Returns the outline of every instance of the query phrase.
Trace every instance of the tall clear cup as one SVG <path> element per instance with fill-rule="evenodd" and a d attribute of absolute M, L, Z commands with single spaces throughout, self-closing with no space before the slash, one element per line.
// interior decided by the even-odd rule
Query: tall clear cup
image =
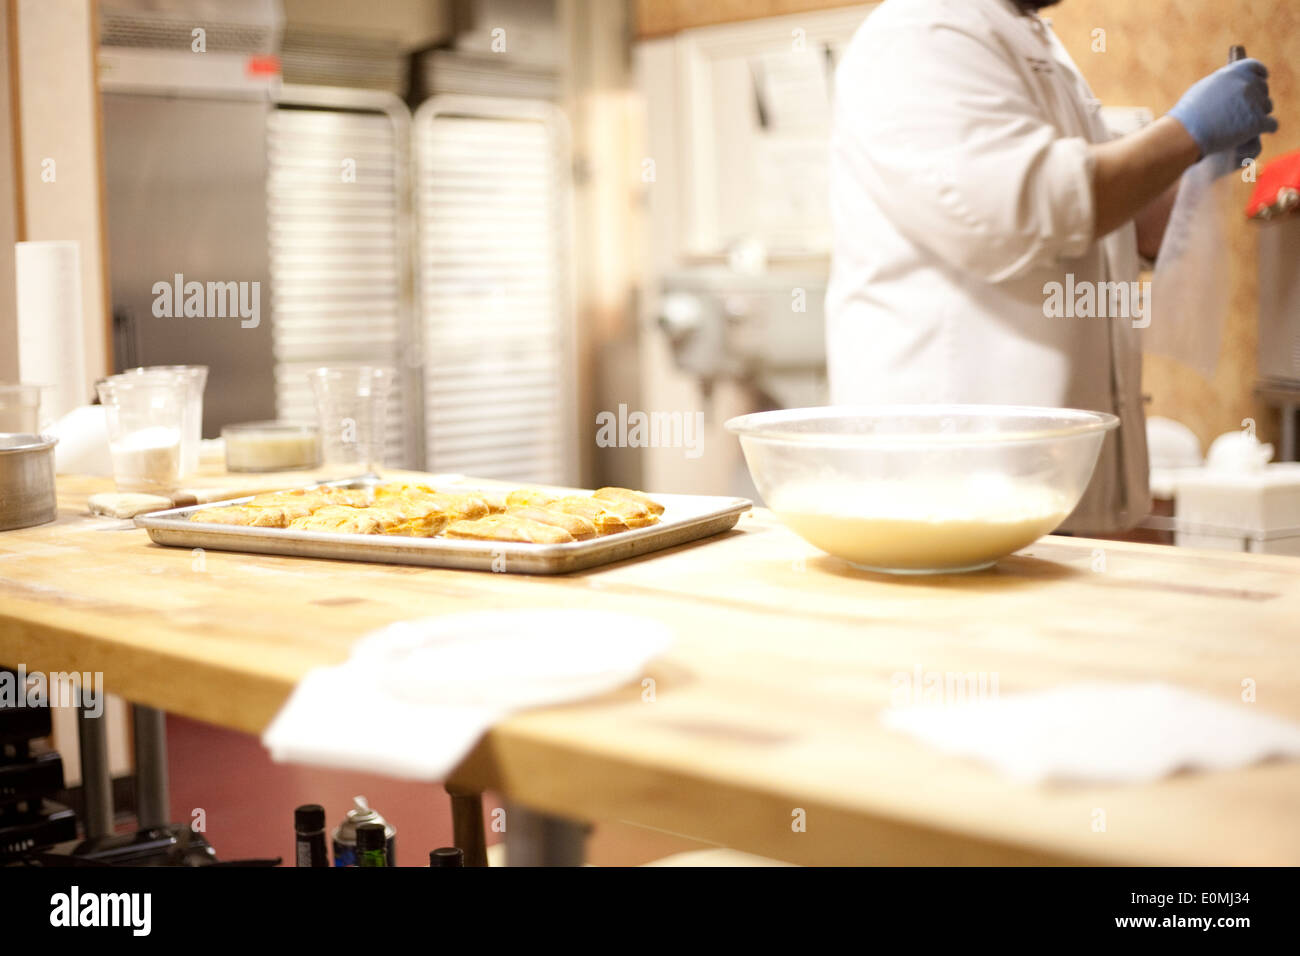
<path fill-rule="evenodd" d="M 202 434 L 203 412 L 203 398 L 209 369 L 205 365 L 165 365 L 132 368 L 124 371 L 122 375 L 152 375 L 169 374 L 181 376 L 187 384 L 186 412 L 181 451 L 181 476 L 185 477 L 198 471 Z"/>
<path fill-rule="evenodd" d="M 167 373 L 155 374 L 127 374 L 111 376 L 96 383 L 98 394 L 105 409 L 114 477 L 118 490 L 124 492 L 166 493 L 177 488 L 182 474 L 182 449 L 187 419 L 190 384 L 183 376 Z"/>
<path fill-rule="evenodd" d="M 384 366 L 355 365 L 318 368 L 309 373 L 319 417 L 323 464 L 332 470 L 375 471 L 383 466 L 388 397 L 395 378 L 394 368 Z"/>

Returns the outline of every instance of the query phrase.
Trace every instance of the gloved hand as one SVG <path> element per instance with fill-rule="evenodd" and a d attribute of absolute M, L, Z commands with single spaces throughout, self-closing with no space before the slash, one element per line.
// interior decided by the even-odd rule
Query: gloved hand
<path fill-rule="evenodd" d="M 1238 160 L 1258 155 L 1262 148 L 1260 134 L 1278 130 L 1277 120 L 1270 115 L 1274 106 L 1269 96 L 1266 67 L 1257 59 L 1249 58 L 1233 62 L 1200 80 L 1189 89 L 1169 113 L 1185 127 L 1200 149 L 1202 157 L 1225 150 L 1235 150 Z"/>

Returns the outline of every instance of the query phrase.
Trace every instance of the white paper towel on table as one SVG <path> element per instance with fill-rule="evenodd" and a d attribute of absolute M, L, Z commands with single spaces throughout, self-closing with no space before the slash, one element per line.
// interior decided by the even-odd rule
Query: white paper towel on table
<path fill-rule="evenodd" d="M 948 753 L 976 758 L 1023 782 L 1137 783 L 1155 780 L 1181 769 L 1226 770 L 1273 757 L 1300 757 L 1300 725 L 1259 710 L 1255 703 L 1229 703 L 1167 684 L 1098 683 L 1083 683 L 946 706 L 919 705 L 884 712 L 883 722 Z"/>
<path fill-rule="evenodd" d="M 626 615 L 584 610 L 532 609 L 475 612 L 395 623 L 361 639 L 344 665 L 309 672 L 261 738 L 275 760 L 382 773 L 398 777 L 435 781 L 445 778 L 492 725 L 515 711 L 596 696 L 643 677 L 645 665 L 669 647 L 672 635 L 659 622 Z"/>
<path fill-rule="evenodd" d="M 59 440 L 55 448 L 56 473 L 61 474 L 73 474 L 112 477 L 112 461 L 105 410 L 100 404 L 76 408 L 64 415 L 45 430 Z"/>
<path fill-rule="evenodd" d="M 91 396 L 85 369 L 79 242 L 72 240 L 19 242 L 15 244 L 15 257 L 19 379 L 25 383 L 52 386 L 43 398 L 42 419 L 50 422 L 87 403 Z"/>

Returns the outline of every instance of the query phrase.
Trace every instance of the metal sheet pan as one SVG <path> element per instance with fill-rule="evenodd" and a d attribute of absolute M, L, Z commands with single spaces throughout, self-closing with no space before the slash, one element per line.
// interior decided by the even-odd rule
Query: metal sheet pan
<path fill-rule="evenodd" d="M 222 504 L 239 504 L 252 499 L 248 496 L 221 503 L 182 507 L 136 516 L 135 521 L 158 544 L 177 547 L 465 569 L 530 574 L 560 574 L 603 565 L 718 534 L 731 528 L 753 504 L 744 498 L 664 494 L 651 494 L 666 509 L 658 524 L 598 538 L 556 545 L 379 535 L 344 534 L 195 523 L 188 519 L 193 512 Z M 498 492 L 502 486 L 457 476 L 430 476 L 429 483 L 448 490 L 469 491 L 479 488 Z M 320 483 L 331 487 L 362 488 L 383 482 L 373 475 Z"/>

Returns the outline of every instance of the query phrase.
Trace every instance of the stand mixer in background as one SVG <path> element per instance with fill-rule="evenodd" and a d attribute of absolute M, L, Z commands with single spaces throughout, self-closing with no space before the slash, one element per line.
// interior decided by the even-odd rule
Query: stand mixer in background
<path fill-rule="evenodd" d="M 733 269 L 704 267 L 669 273 L 664 280 L 658 325 L 667 337 L 677 367 L 697 378 L 706 404 L 710 400 L 715 382 L 725 379 L 739 383 L 752 392 L 753 411 L 824 404 L 827 400 L 824 313 L 825 277 L 794 273 L 744 274 Z"/>
<path fill-rule="evenodd" d="M 825 405 L 828 399 L 824 329 L 825 273 L 811 265 L 806 270 L 769 272 L 750 267 L 733 255 L 732 266 L 695 267 L 668 273 L 663 280 L 657 323 L 666 340 L 673 365 L 694 380 L 699 403 L 707 423 L 703 462 L 684 461 L 679 457 L 665 456 L 647 473 L 655 480 L 681 490 L 753 497 L 756 493 L 736 443 L 721 430 L 721 422 L 735 415 L 764 410 Z"/>

